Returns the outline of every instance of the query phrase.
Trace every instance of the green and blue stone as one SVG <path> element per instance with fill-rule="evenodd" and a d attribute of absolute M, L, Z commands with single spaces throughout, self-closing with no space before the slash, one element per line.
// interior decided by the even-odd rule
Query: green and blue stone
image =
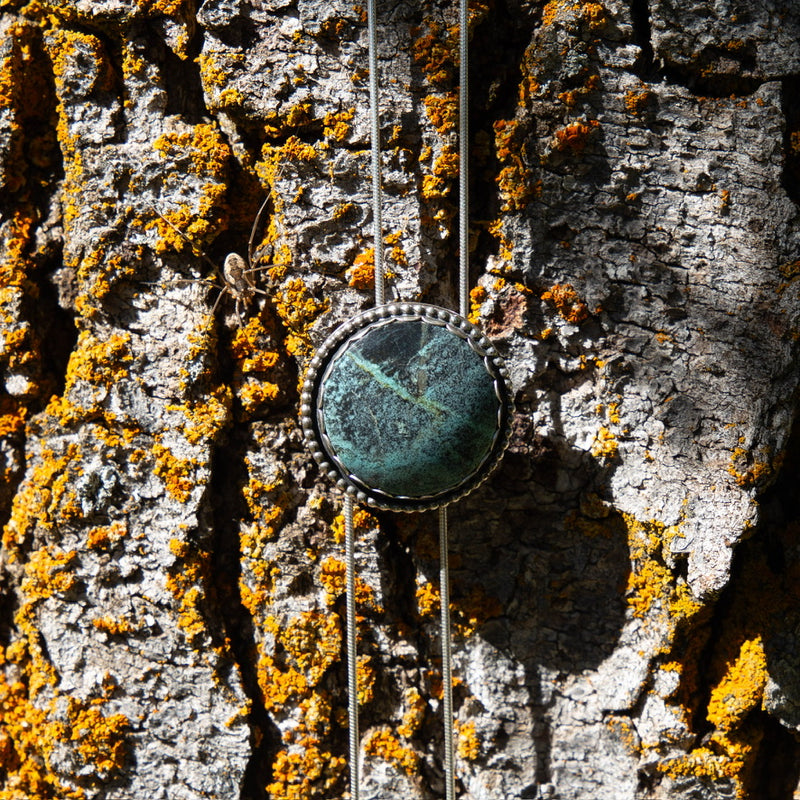
<path fill-rule="evenodd" d="M 443 504 L 471 490 L 495 464 L 505 443 L 508 413 L 506 388 L 499 358 L 487 339 L 461 317 L 433 306 L 388 306 L 366 314 L 337 331 L 322 348 L 304 399 L 309 400 L 306 431 L 320 448 L 325 467 L 333 466 L 332 475 L 370 502 L 383 507 L 415 509 Z"/>

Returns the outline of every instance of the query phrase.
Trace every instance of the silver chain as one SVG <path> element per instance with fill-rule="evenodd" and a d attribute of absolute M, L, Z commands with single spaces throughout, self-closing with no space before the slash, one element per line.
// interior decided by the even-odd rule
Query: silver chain
<path fill-rule="evenodd" d="M 459 287 L 458 292 L 459 312 L 464 318 L 468 315 L 469 247 L 468 157 L 468 0 L 460 0 L 459 87 Z M 441 630 L 442 665 L 446 800 L 455 800 L 455 740 L 452 686 L 452 665 L 448 549 L 448 522 L 447 507 L 439 509 Z M 350 799 L 360 799 L 359 740 L 357 675 L 353 498 L 347 494 L 344 503 L 346 550 L 347 629 L 346 633 L 349 711 Z M 385 301 L 383 250 L 379 89 L 377 51 L 376 0 L 368 0 L 372 190 L 375 290 L 375 304 L 381 306 Z"/>
<path fill-rule="evenodd" d="M 371 146 L 373 231 L 374 247 L 374 271 L 375 301 L 376 305 L 383 305 L 385 297 L 384 278 L 382 220 L 382 197 L 379 90 L 377 48 L 376 0 L 368 0 L 369 58 L 370 88 Z"/>
<path fill-rule="evenodd" d="M 460 0 L 459 75 L 459 242 L 459 312 L 463 317 L 467 317 L 469 308 L 468 294 L 469 272 L 469 242 L 468 151 L 468 7 L 467 0 Z"/>
<path fill-rule="evenodd" d="M 455 800 L 455 753 L 452 685 L 452 659 L 451 644 L 448 546 L 448 522 L 447 507 L 440 507 L 439 512 L 440 556 L 440 600 L 441 610 L 440 635 L 441 641 L 444 732 L 445 772 L 446 800 Z"/>
<path fill-rule="evenodd" d="M 359 737 L 357 672 L 357 633 L 355 591 L 354 520 L 353 522 L 354 506 L 352 497 L 348 493 L 344 500 L 346 563 L 346 634 L 348 693 L 350 793 L 351 800 L 359 800 L 360 775 L 359 770 L 360 744 Z"/>

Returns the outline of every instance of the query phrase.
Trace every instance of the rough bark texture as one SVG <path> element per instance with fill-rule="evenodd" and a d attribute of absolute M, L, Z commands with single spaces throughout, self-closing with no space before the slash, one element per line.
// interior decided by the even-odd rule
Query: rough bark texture
<path fill-rule="evenodd" d="M 297 384 L 315 347 L 338 322 L 372 303 L 365 11 L 341 0 L 111 0 L 62 2 L 5 0 L 0 16 L 0 413 L 3 602 L 0 611 L 0 798 L 332 800 L 347 793 L 341 500 L 319 476 L 297 430 Z M 800 510 L 796 488 L 800 439 L 794 434 L 800 333 L 800 5 L 795 1 L 496 2 L 471 6 L 472 314 L 507 356 L 517 405 L 511 448 L 492 480 L 451 511 L 459 791 L 462 798 L 744 798 L 786 800 L 800 795 Z M 443 795 L 435 517 L 357 513 L 363 750 L 365 798 L 428 799 Z M 388 295 L 452 305 L 455 278 L 455 4 L 398 1 L 379 6 L 386 253 L 393 274 Z M 242 312 L 205 281 L 228 251 L 245 252 L 251 223 L 264 196 L 270 199 L 258 233 L 261 294 Z M 164 219 L 196 243 L 194 251 Z"/>

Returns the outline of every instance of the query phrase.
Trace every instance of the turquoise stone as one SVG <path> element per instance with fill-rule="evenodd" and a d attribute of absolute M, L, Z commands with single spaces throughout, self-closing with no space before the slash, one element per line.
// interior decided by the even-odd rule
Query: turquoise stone
<path fill-rule="evenodd" d="M 331 357 L 319 390 L 319 419 L 332 451 L 344 470 L 368 488 L 394 497 L 425 498 L 449 492 L 476 473 L 492 451 L 498 433 L 500 404 L 493 377 L 489 372 L 483 357 L 462 337 L 444 326 L 418 318 L 393 318 L 359 332 L 347 339 Z"/>

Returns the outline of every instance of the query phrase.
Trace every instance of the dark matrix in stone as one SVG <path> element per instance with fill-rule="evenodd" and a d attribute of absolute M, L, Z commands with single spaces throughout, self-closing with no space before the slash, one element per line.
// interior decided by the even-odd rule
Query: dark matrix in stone
<path fill-rule="evenodd" d="M 464 339 L 444 327 L 419 319 L 393 319 L 387 324 L 372 327 L 346 341 L 334 355 L 320 393 L 322 423 L 334 452 L 346 469 L 368 487 L 398 497 L 425 497 L 449 491 L 474 474 L 489 454 L 498 428 L 499 400 L 482 356 Z"/>

